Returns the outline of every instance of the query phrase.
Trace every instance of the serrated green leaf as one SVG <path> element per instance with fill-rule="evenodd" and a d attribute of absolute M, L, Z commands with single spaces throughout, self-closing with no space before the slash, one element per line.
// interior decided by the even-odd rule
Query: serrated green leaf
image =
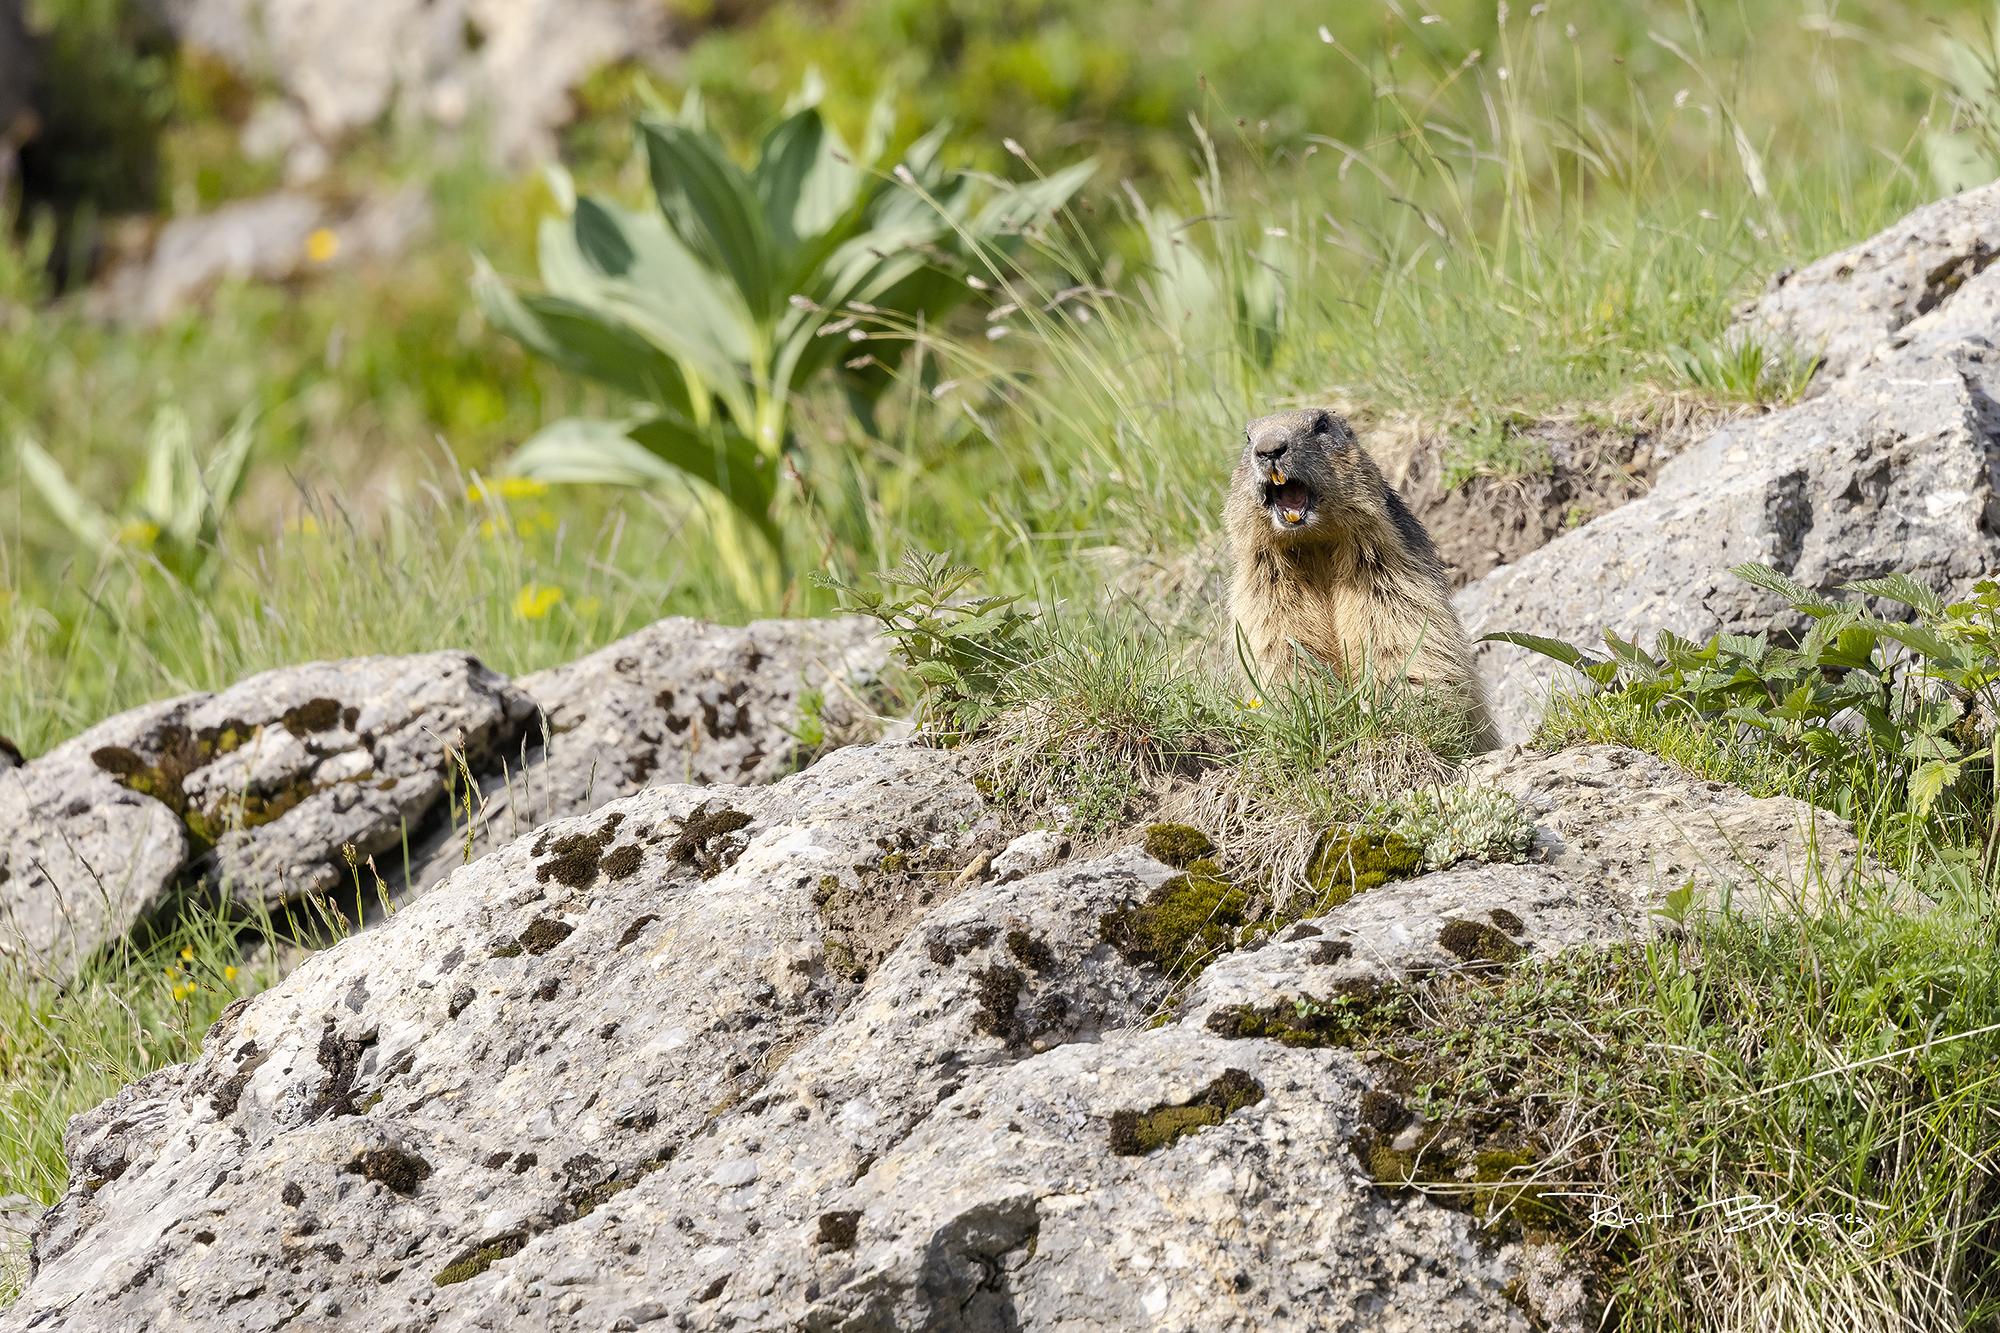
<path fill-rule="evenodd" d="M 1893 572 L 1879 577 L 1857 580 L 1844 585 L 1845 590 L 1890 601 L 1913 608 L 1922 615 L 1935 617 L 1944 613 L 1945 600 L 1937 593 L 1904 573 Z"/>
<path fill-rule="evenodd" d="M 1914 811 L 1920 818 L 1928 815 L 1943 792 L 1958 779 L 1961 769 L 1959 764 L 1942 759 L 1932 759 L 1923 763 L 1912 773 L 1909 783 L 1909 798 Z"/>
<path fill-rule="evenodd" d="M 1802 612 L 1824 614 L 1835 609 L 1833 604 L 1798 581 L 1766 564 L 1753 562 L 1734 566 L 1730 572 L 1741 581 L 1779 596 Z"/>
<path fill-rule="evenodd" d="M 1574 645 L 1554 638 L 1514 631 L 1498 631 L 1481 636 L 1478 642 L 1504 643 L 1523 648 L 1567 666 L 1581 670 L 1600 661 Z"/>

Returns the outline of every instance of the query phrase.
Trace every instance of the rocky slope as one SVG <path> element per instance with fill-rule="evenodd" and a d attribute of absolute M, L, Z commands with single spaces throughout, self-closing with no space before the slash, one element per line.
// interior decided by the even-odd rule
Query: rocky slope
<path fill-rule="evenodd" d="M 1845 828 L 1791 801 L 1754 801 L 1617 748 L 1491 759 L 1484 776 L 1519 793 L 1540 822 L 1529 865 L 1463 867 L 1371 890 L 1255 949 L 1226 954 L 1177 998 L 1157 960 L 1131 948 L 1115 923 L 1188 882 L 1134 847 L 1004 880 L 989 875 L 1008 832 L 950 753 L 907 744 L 848 747 L 772 787 L 658 786 L 510 842 L 381 925 L 310 959 L 279 987 L 228 1010 L 195 1063 L 161 1071 L 71 1126 L 71 1189 L 36 1232 L 34 1277 L 4 1328 L 383 1329 L 1271 1327 L 1526 1329 L 1528 1316 L 1505 1294 L 1524 1262 L 1519 1243 L 1457 1211 L 1375 1187 L 1350 1149 L 1375 1075 L 1353 1051 L 1246 1037 L 1245 1016 L 1427 971 L 1633 935 L 1667 892 L 1693 876 L 1715 894 L 1758 884 L 1800 892 L 1853 862 Z"/>

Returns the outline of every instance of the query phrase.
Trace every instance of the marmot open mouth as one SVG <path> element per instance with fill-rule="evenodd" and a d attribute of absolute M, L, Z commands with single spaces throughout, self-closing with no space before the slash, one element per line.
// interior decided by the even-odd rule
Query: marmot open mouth
<path fill-rule="evenodd" d="M 1263 490 L 1263 500 L 1266 508 L 1282 526 L 1297 526 L 1310 516 L 1316 504 L 1316 496 L 1310 487 L 1296 477 L 1286 479 L 1282 484 L 1266 481 Z"/>

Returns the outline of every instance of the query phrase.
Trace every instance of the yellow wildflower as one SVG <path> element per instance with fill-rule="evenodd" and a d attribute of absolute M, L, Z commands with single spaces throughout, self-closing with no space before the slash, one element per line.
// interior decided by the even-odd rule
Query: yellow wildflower
<path fill-rule="evenodd" d="M 564 599 L 562 589 L 555 587 L 530 583 L 522 587 L 514 600 L 513 609 L 516 617 L 523 620 L 539 620 L 545 618 L 555 606 Z"/>
<path fill-rule="evenodd" d="M 232 965 L 224 966 L 223 973 L 223 977 L 225 981 L 233 981 L 238 974 L 238 968 Z"/>
<path fill-rule="evenodd" d="M 1264 701 L 1259 697 L 1255 696 L 1248 696 L 1242 702 L 1242 706 L 1246 709 L 1253 710 L 1260 709 L 1263 705 Z"/>
<path fill-rule="evenodd" d="M 478 528 L 479 535 L 482 539 L 490 541 L 495 540 L 507 534 L 509 529 L 505 521 L 490 518 L 481 521 Z"/>
<path fill-rule="evenodd" d="M 549 488 L 546 483 L 527 477 L 510 476 L 499 478 L 497 485 L 501 499 L 512 500 L 537 498 L 546 494 Z"/>
<path fill-rule="evenodd" d="M 310 233 L 306 239 L 305 250 L 307 258 L 314 264 L 326 264 L 335 258 L 339 252 L 340 242 L 338 236 L 329 228 L 321 227 Z"/>
<path fill-rule="evenodd" d="M 132 520 L 122 525 L 115 535 L 120 544 L 149 550 L 157 541 L 161 533 L 159 525 L 143 520 Z"/>
<path fill-rule="evenodd" d="M 191 946 L 182 948 L 179 955 L 184 962 L 193 962 L 195 955 L 194 951 Z"/>

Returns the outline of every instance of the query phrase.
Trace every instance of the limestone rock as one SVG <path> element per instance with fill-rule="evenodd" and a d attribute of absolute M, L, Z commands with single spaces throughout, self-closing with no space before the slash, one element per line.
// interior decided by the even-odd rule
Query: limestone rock
<path fill-rule="evenodd" d="M 1069 850 L 1069 841 L 1054 830 L 1036 829 L 1015 838 L 992 862 L 991 871 L 996 879 L 1005 882 L 1020 878 L 1055 865 Z"/>
<path fill-rule="evenodd" d="M 1002 885 L 973 887 L 922 919 L 839 1017 L 801 1046 L 748 1102 L 678 1154 L 673 1162 L 577 1225 L 553 1230 L 466 1291 L 442 1328 L 608 1328 L 651 1307 L 688 1312 L 692 1327 L 799 1327 L 825 1319 L 813 1288 L 833 1289 L 848 1266 L 848 1256 L 819 1242 L 828 1225 L 838 1231 L 848 1186 L 950 1103 L 945 1099 L 1038 1050 L 1073 1042 L 1091 1046 L 1108 1030 L 1137 1022 L 1158 1002 L 1164 982 L 1102 946 L 1098 917 L 1143 896 L 1172 872 L 1131 850 Z"/>
<path fill-rule="evenodd" d="M 658 787 L 509 844 L 375 929 L 311 959 L 281 985 L 228 1011 L 194 1063 L 151 1076 L 71 1127 L 72 1188 L 37 1230 L 34 1278 L 0 1327 L 604 1329 L 677 1318 L 683 1327 L 878 1329 L 925 1326 L 1525 1329 L 1527 1319 L 1503 1296 L 1518 1254 L 1464 1214 L 1375 1189 L 1349 1150 L 1370 1076 L 1350 1052 L 1238 1040 L 1207 1030 L 1197 1009 L 1148 1031 L 1168 980 L 1108 944 L 1100 917 L 1143 899 L 1174 873 L 1134 848 L 982 885 L 957 873 L 1005 842 L 954 754 L 894 745 L 848 748 L 771 787 Z M 861 933 L 857 909 L 900 902 L 895 919 L 867 918 L 880 955 L 831 947 Z M 1157 1132 L 1160 1108 L 1199 1107 L 1182 1134 Z M 1276 945 L 1216 965 L 1284 965 Z"/>
<path fill-rule="evenodd" d="M 1795 271 L 1777 275 L 1765 293 L 1742 311 L 1737 330 L 1772 345 L 1822 357 L 1822 384 L 1861 366 L 1908 324 L 1948 303 L 1960 287 L 2000 255 L 2000 184 L 1983 187 L 1921 207 L 1875 237 Z"/>
<path fill-rule="evenodd" d="M 279 987 L 231 1009 L 211 1032 L 199 1061 L 154 1075 L 72 1127 L 72 1187 L 37 1232 L 35 1277 L 5 1326 L 61 1316 L 71 1327 L 410 1328 L 463 1299 L 465 1279 L 541 1232 L 574 1223 L 677 1155 L 702 1128 L 746 1097 L 857 993 L 857 983 L 827 967 L 822 886 L 880 875 L 885 846 L 899 848 L 919 889 L 943 886 L 980 832 L 981 802 L 950 756 L 911 747 L 842 750 L 806 773 L 765 789 L 660 787 L 515 842 L 376 928 L 313 957 Z"/>
<path fill-rule="evenodd" d="M 188 813 L 217 831 L 211 873 L 240 900 L 271 905 L 354 884 L 358 876 L 345 865 L 349 848 L 358 859 L 379 858 L 375 871 L 393 888 L 402 886 L 406 848 L 466 769 L 480 773 L 527 722 L 532 706 L 525 696 L 467 654 L 444 652 L 403 657 L 364 658 L 278 669 L 249 679 L 199 705 L 185 721 L 193 737 L 238 735 L 238 744 L 190 772 L 183 783 Z M 363 893 L 373 890 L 372 876 L 363 873 Z"/>
<path fill-rule="evenodd" d="M 1999 271 L 1985 267 L 2000 249 L 2000 184 L 1922 208 L 1878 236 L 1783 279 L 1744 316 L 1743 330 L 1825 352 L 1816 396 L 1787 410 L 1727 426 L 1667 464 L 1652 491 L 1471 584 L 1455 599 L 1470 632 L 1526 631 L 1595 648 L 1606 628 L 1647 644 L 1663 628 L 1700 640 L 1714 633 L 1794 629 L 1796 617 L 1773 598 L 1735 580 L 1728 569 L 1745 561 L 1769 564 L 1818 590 L 1898 570 L 1941 589 L 1960 590 L 2000 569 L 2000 428 Z M 1478 650 L 1504 739 L 1519 740 L 1533 730 L 1552 682 L 1574 685 L 1576 677 L 1509 645 Z"/>
<path fill-rule="evenodd" d="M 1669 896 L 1688 884 L 1696 890 L 1690 910 L 1785 911 L 1849 900 L 1857 877 L 1884 874 L 1863 858 L 1850 823 L 1791 798 L 1754 798 L 1735 788 L 1692 778 L 1664 761 L 1623 747 L 1593 744 L 1546 755 L 1519 749 L 1489 755 L 1474 765 L 1469 777 L 1507 790 L 1528 807 L 1538 824 L 1527 864 L 1468 864 L 1370 889 L 1317 918 L 1295 924 L 1259 950 L 1226 955 L 1203 972 L 1181 1008 L 1188 1021 L 1207 1021 L 1244 1007 L 1261 1009 L 1302 996 L 1324 998 L 1347 986 L 1396 982 L 1442 968 L 1481 966 L 1643 937 L 1661 925 Z"/>
<path fill-rule="evenodd" d="M 364 898 L 373 898 L 375 873 L 392 888 L 402 885 L 402 846 L 436 811 L 452 779 L 455 754 L 483 772 L 493 752 L 524 726 L 532 707 L 524 696 L 465 654 L 438 653 L 311 664 L 265 672 L 216 695 L 196 694 L 122 713 L 25 765 L 0 773 L 0 954 L 32 972 L 67 981 L 94 952 L 165 907 L 185 878 L 206 877 L 246 903 L 269 906 L 362 880 Z M 358 861 L 379 857 L 375 872 L 348 869 L 349 848 Z"/>
<path fill-rule="evenodd" d="M 189 852 L 183 822 L 167 806 L 114 780 L 92 757 L 100 748 L 127 744 L 184 713 L 191 701 L 179 700 L 144 707 L 108 721 L 24 765 L 0 768 L 0 957 L 29 973 L 67 982 L 104 941 L 115 939 L 165 905 Z"/>
<path fill-rule="evenodd" d="M 789 774 L 816 751 L 865 736 L 873 721 L 865 696 L 886 662 L 885 648 L 872 623 L 858 618 L 760 621 L 740 628 L 670 617 L 573 663 L 524 677 L 516 685 L 543 713 L 527 735 L 528 747 L 507 756 L 505 768 L 484 781 L 470 838 L 458 827 L 422 850 L 412 883 L 421 889 L 500 843 L 558 817 L 581 814 L 655 783 L 764 784 Z"/>
<path fill-rule="evenodd" d="M 254 84 L 274 84 L 295 104 L 317 136 L 330 142 L 395 114 L 447 128 L 476 125 L 496 157 L 516 161 L 552 150 L 552 130 L 571 119 L 570 91 L 597 68 L 656 49 L 664 34 L 666 11 L 647 0 L 375 0 L 360 6 L 337 0 L 161 0 L 165 18 L 182 42 L 224 60 Z"/>

